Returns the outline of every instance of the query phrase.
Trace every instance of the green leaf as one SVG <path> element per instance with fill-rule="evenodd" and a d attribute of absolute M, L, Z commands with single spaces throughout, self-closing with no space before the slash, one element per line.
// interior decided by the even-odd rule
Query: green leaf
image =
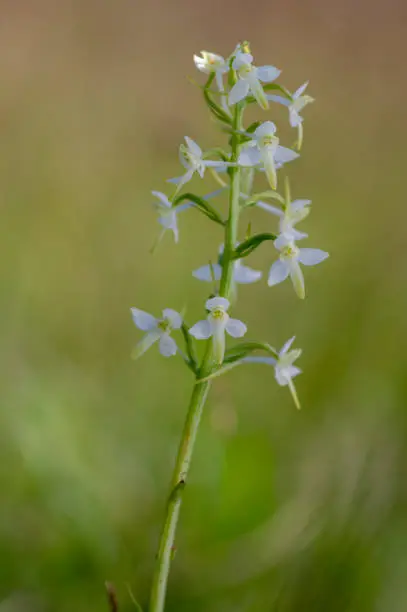
<path fill-rule="evenodd" d="M 244 362 L 240 361 L 235 361 L 219 368 L 206 377 L 202 378 L 197 378 L 195 382 L 195 384 L 199 384 L 220 376 L 226 373 L 235 367 L 242 364 Z"/>
<path fill-rule="evenodd" d="M 225 221 L 221 218 L 218 212 L 206 201 L 200 197 L 192 193 L 185 193 L 175 198 L 173 202 L 173 207 L 177 207 L 182 201 L 186 200 L 190 200 L 195 206 L 199 210 L 204 214 L 210 219 L 223 226 L 225 225 Z"/>
<path fill-rule="evenodd" d="M 261 244 L 265 241 L 272 241 L 276 240 L 277 236 L 271 233 L 261 233 L 253 236 L 243 242 L 239 244 L 234 253 L 234 259 L 238 259 L 246 257 L 256 249 Z"/>
<path fill-rule="evenodd" d="M 267 343 L 251 342 L 246 342 L 244 343 L 238 344 L 233 347 L 229 349 L 225 352 L 224 363 L 226 364 L 230 364 L 243 359 L 251 354 L 256 351 L 264 351 L 269 354 L 278 359 L 278 354 L 276 350 Z"/>
<path fill-rule="evenodd" d="M 247 128 L 246 132 L 250 133 L 250 134 L 254 133 L 256 129 L 260 126 L 262 122 L 260 121 L 255 121 Z"/>

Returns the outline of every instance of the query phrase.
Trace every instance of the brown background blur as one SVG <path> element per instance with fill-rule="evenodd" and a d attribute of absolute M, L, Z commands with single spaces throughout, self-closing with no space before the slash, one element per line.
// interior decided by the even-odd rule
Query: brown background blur
<path fill-rule="evenodd" d="M 331 1 L 215 2 L 103 0 L 0 2 L 0 246 L 1 250 L 0 321 L 0 612 L 105 610 L 104 580 L 115 581 L 124 611 L 133 609 L 124 583 L 130 583 L 139 600 L 146 606 L 155 551 L 172 464 L 193 380 L 178 360 L 162 360 L 155 349 L 135 364 L 128 356 L 140 335 L 130 322 L 130 305 L 158 313 L 162 307 L 188 308 L 188 321 L 200 319 L 207 288 L 191 277 L 191 270 L 212 259 L 221 239 L 218 229 L 193 212 L 182 217 L 180 246 L 167 238 L 153 257 L 148 253 L 158 230 L 149 190 L 166 190 L 165 179 L 180 173 L 176 147 L 187 134 L 206 148 L 226 143 L 210 120 L 198 91 L 186 78 L 196 76 L 191 55 L 203 48 L 227 56 L 241 39 L 250 40 L 257 65 L 272 64 L 284 70 L 280 79 L 291 91 L 308 79 L 316 103 L 305 110 L 305 141 L 302 158 L 289 169 L 294 196 L 313 198 L 313 211 L 306 223 L 311 245 L 330 251 L 329 261 L 306 272 L 308 300 L 298 303 L 288 282 L 271 290 L 263 283 L 241 289 L 238 316 L 248 323 L 251 339 L 265 339 L 278 346 L 294 333 L 304 350 L 298 387 L 304 408 L 299 414 L 266 367 L 242 369 L 216 381 L 204 418 L 183 511 L 169 593 L 168 610 L 206 612 L 403 611 L 407 610 L 407 525 L 406 466 L 407 456 L 406 279 L 406 110 L 407 2 Z M 265 271 L 276 255 L 263 246 L 249 261 Z M 253 227 L 265 231 L 270 218 L 255 210 Z M 286 124 L 286 114 L 277 112 L 276 121 Z"/>

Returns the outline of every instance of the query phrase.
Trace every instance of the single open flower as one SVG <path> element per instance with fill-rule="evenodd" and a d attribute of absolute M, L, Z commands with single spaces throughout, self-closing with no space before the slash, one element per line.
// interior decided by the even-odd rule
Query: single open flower
<path fill-rule="evenodd" d="M 256 205 L 261 208 L 279 217 L 279 231 L 287 237 L 296 240 L 308 237 L 307 234 L 296 229 L 294 226 L 308 216 L 310 209 L 311 200 L 303 199 L 298 199 L 287 203 L 284 211 L 277 207 L 262 201 L 257 201 Z"/>
<path fill-rule="evenodd" d="M 180 160 L 187 172 L 181 177 L 177 179 L 171 179 L 171 182 L 177 182 L 177 191 L 179 191 L 183 185 L 190 181 L 195 172 L 198 173 L 201 178 L 203 178 L 206 168 L 211 167 L 219 171 L 223 170 L 228 166 L 232 166 L 236 164 L 228 162 L 213 160 L 208 160 L 204 159 L 202 150 L 197 143 L 187 136 L 185 138 L 186 145 L 180 144 L 179 153 Z"/>
<path fill-rule="evenodd" d="M 273 286 L 283 281 L 290 275 L 296 294 L 302 299 L 305 299 L 305 292 L 304 279 L 300 264 L 308 266 L 312 266 L 322 262 L 330 255 L 323 250 L 310 248 L 298 248 L 291 237 L 280 234 L 278 238 L 274 241 L 274 246 L 279 250 L 280 254 L 279 260 L 273 263 L 270 269 L 268 280 L 268 285 Z"/>
<path fill-rule="evenodd" d="M 302 352 L 301 349 L 297 349 L 289 350 L 296 337 L 294 336 L 284 344 L 282 348 L 278 353 L 278 358 L 276 359 L 272 357 L 247 357 L 243 359 L 244 362 L 251 363 L 263 363 L 271 365 L 274 367 L 275 377 L 280 386 L 288 386 L 296 406 L 299 410 L 300 405 L 297 393 L 292 379 L 296 376 L 301 373 L 301 370 L 292 364 L 299 358 Z"/>
<path fill-rule="evenodd" d="M 268 101 L 263 88 L 260 82 L 268 83 L 272 82 L 280 75 L 281 71 L 272 66 L 268 66 L 256 67 L 252 64 L 253 60 L 253 56 L 249 53 L 244 53 L 238 50 L 232 63 L 232 67 L 236 72 L 238 77 L 238 81 L 232 88 L 229 94 L 229 104 L 232 105 L 237 103 L 246 98 L 250 91 L 262 109 L 267 110 L 269 107 Z"/>
<path fill-rule="evenodd" d="M 300 114 L 304 107 L 310 103 L 314 102 L 314 98 L 308 95 L 302 95 L 308 85 L 308 80 L 292 94 L 292 101 L 289 100 L 281 96 L 275 95 L 267 95 L 267 99 L 277 102 L 287 107 L 289 112 L 289 122 L 292 127 L 298 127 L 303 120 L 303 118 Z"/>
<path fill-rule="evenodd" d="M 180 314 L 172 309 L 164 309 L 162 318 L 159 319 L 148 313 L 137 308 L 131 308 L 132 317 L 136 326 L 143 331 L 147 332 L 143 338 L 136 346 L 132 354 L 133 358 L 138 358 L 148 350 L 155 342 L 159 341 L 159 348 L 160 352 L 163 356 L 168 357 L 176 354 L 177 350 L 177 345 L 170 335 L 172 331 L 181 328 L 182 324 L 182 318 Z"/>
<path fill-rule="evenodd" d="M 277 169 L 284 164 L 297 158 L 300 155 L 294 151 L 279 144 L 279 138 L 275 135 L 276 131 L 276 127 L 273 122 L 267 121 L 258 126 L 253 135 L 255 137 L 245 144 L 239 156 L 238 163 L 242 166 L 263 166 L 271 188 L 275 190 L 277 187 Z"/>
<path fill-rule="evenodd" d="M 158 220 L 165 230 L 171 230 L 173 233 L 175 242 L 177 243 L 179 239 L 179 234 L 177 218 L 177 214 L 183 210 L 190 207 L 193 203 L 184 204 L 177 207 L 173 207 L 167 196 L 163 192 L 154 191 L 150 192 L 159 200 L 153 204 L 159 216 Z"/>
<path fill-rule="evenodd" d="M 221 297 L 214 297 L 206 301 L 206 308 L 209 312 L 207 319 L 197 322 L 194 326 L 190 328 L 189 333 L 197 339 L 207 339 L 212 337 L 213 341 L 214 357 L 215 362 L 219 364 L 223 362 L 225 350 L 225 331 L 231 336 L 237 338 L 244 336 L 247 330 L 246 325 L 239 320 L 230 318 L 227 312 L 230 304 L 228 299 Z"/>
<path fill-rule="evenodd" d="M 229 68 L 227 61 L 222 56 L 206 51 L 201 51 L 201 56 L 195 55 L 193 57 L 196 68 L 206 74 L 214 74 L 218 89 L 221 94 L 221 100 L 222 106 L 228 115 L 231 115 L 227 102 L 227 98 L 224 92 L 223 75 L 228 72 Z"/>

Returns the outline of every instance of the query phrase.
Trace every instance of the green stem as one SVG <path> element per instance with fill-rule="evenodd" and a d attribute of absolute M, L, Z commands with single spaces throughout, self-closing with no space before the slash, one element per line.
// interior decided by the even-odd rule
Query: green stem
<path fill-rule="evenodd" d="M 182 499 L 182 495 L 185 487 L 197 434 L 203 410 L 211 382 L 206 380 L 195 384 L 193 390 L 183 431 L 171 483 L 171 488 L 167 503 L 166 514 L 157 555 L 150 600 L 149 612 L 163 612 L 165 604 L 166 591 L 171 562 L 173 557 L 175 536 Z M 224 258 L 222 268 L 222 276 L 220 284 L 220 295 L 229 299 L 232 287 L 233 269 L 233 256 L 237 237 L 239 211 L 240 171 L 239 167 L 231 167 L 231 183 L 229 207 L 229 215 L 226 227 Z M 242 107 L 238 104 L 234 108 L 233 125 L 232 150 L 231 161 L 236 162 L 239 156 L 240 148 L 239 138 L 237 132 L 241 130 L 242 116 Z M 213 363 L 212 350 L 212 344 L 209 340 L 206 352 L 196 378 L 201 379 L 210 375 Z"/>
<path fill-rule="evenodd" d="M 238 237 L 238 228 L 240 204 L 239 200 L 240 194 L 240 179 L 241 171 L 238 165 L 230 168 L 231 180 L 229 207 L 229 215 L 225 235 L 225 241 L 222 268 L 222 275 L 220 285 L 220 295 L 229 299 L 231 291 L 233 276 L 233 260 L 234 252 Z M 234 111 L 233 120 L 232 150 L 231 161 L 236 163 L 239 157 L 240 149 L 239 133 L 242 128 L 242 115 L 243 111 L 241 105 L 237 104 Z"/>

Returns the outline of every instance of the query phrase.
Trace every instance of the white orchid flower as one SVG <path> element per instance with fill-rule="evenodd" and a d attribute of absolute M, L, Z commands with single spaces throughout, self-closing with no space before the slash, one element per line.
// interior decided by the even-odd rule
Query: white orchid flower
<path fill-rule="evenodd" d="M 246 98 L 250 91 L 262 109 L 267 110 L 269 106 L 267 98 L 262 86 L 260 82 L 268 83 L 272 82 L 280 75 L 281 71 L 272 66 L 268 66 L 256 67 L 252 64 L 253 60 L 253 56 L 249 53 L 245 53 L 238 50 L 232 64 L 233 69 L 237 72 L 238 80 L 229 93 L 229 105 L 235 104 Z"/>
<path fill-rule="evenodd" d="M 204 159 L 202 150 L 197 143 L 190 138 L 185 136 L 186 145 L 182 144 L 180 145 L 179 152 L 180 161 L 187 171 L 183 176 L 177 179 L 171 179 L 171 182 L 177 182 L 177 191 L 179 191 L 183 185 L 190 181 L 194 173 L 198 173 L 201 178 L 203 178 L 206 168 L 211 167 L 219 171 L 223 171 L 226 167 L 235 165 L 234 163 L 214 160 L 208 160 Z"/>
<path fill-rule="evenodd" d="M 257 201 L 256 205 L 266 211 L 279 217 L 279 232 L 289 238 L 296 240 L 308 237 L 306 233 L 298 231 L 294 226 L 307 217 L 310 211 L 311 200 L 305 199 L 297 199 L 292 202 L 287 203 L 284 211 L 277 207 L 262 201 Z"/>
<path fill-rule="evenodd" d="M 276 359 L 272 357 L 247 357 L 243 359 L 244 362 L 251 363 L 263 363 L 271 365 L 274 367 L 275 377 L 280 386 L 288 386 L 294 401 L 297 408 L 300 409 L 300 405 L 297 393 L 294 385 L 292 381 L 293 378 L 302 372 L 299 368 L 293 365 L 293 364 L 300 356 L 302 352 L 300 348 L 289 351 L 295 339 L 295 335 L 283 345 L 282 349 L 278 353 L 278 358 Z"/>
<path fill-rule="evenodd" d="M 292 94 L 292 101 L 289 100 L 281 96 L 275 95 L 267 95 L 267 99 L 277 102 L 287 107 L 289 112 L 289 122 L 292 127 L 299 127 L 299 124 L 303 122 L 303 118 L 300 114 L 304 107 L 310 103 L 314 102 L 314 98 L 308 95 L 302 95 L 307 87 L 309 82 L 307 81 Z"/>
<path fill-rule="evenodd" d="M 300 299 L 305 299 L 305 290 L 303 273 L 300 267 L 300 263 L 307 266 L 311 266 L 319 264 L 327 258 L 329 254 L 323 250 L 310 248 L 298 248 L 292 238 L 281 233 L 274 242 L 274 246 L 279 250 L 280 254 L 279 260 L 273 263 L 270 269 L 268 280 L 268 285 L 273 286 L 283 281 L 290 275 L 296 293 Z"/>
<path fill-rule="evenodd" d="M 229 107 L 228 107 L 226 95 L 224 95 L 223 75 L 228 72 L 229 68 L 227 61 L 220 55 L 205 51 L 201 51 L 201 56 L 195 55 L 193 57 L 196 68 L 206 74 L 214 74 L 216 83 L 219 91 L 221 94 L 221 100 L 222 106 L 228 115 L 231 115 Z"/>
<path fill-rule="evenodd" d="M 279 138 L 275 136 L 276 128 L 275 123 L 268 121 L 259 125 L 253 134 L 254 138 L 245 144 L 239 156 L 238 163 L 242 166 L 263 166 L 270 185 L 274 191 L 277 187 L 277 171 L 282 165 L 299 157 L 299 154 L 286 147 L 279 145 Z"/>
<path fill-rule="evenodd" d="M 133 320 L 136 326 L 143 331 L 147 332 L 143 338 L 136 346 L 133 352 L 133 358 L 138 358 L 148 350 L 155 342 L 159 341 L 159 351 L 163 356 L 168 357 L 175 355 L 178 349 L 176 343 L 170 335 L 172 331 L 181 328 L 182 324 L 182 316 L 176 311 L 168 308 L 163 310 L 161 320 L 148 313 L 137 308 L 131 308 L 131 312 Z"/>
<path fill-rule="evenodd" d="M 234 288 L 233 286 L 237 284 L 250 284 L 259 280 L 262 276 L 262 272 L 251 268 L 241 263 L 241 258 L 233 261 L 232 286 L 232 293 Z M 222 270 L 221 260 L 224 249 L 222 244 L 219 250 L 219 262 L 203 266 L 192 272 L 192 275 L 199 280 L 208 282 L 215 281 L 221 280 Z"/>
<path fill-rule="evenodd" d="M 206 308 L 209 312 L 207 319 L 197 322 L 188 332 L 197 339 L 207 339 L 212 337 L 213 341 L 214 357 L 216 363 L 220 364 L 223 362 L 225 350 L 225 332 L 235 338 L 240 338 L 246 333 L 247 329 L 246 325 L 239 320 L 230 318 L 227 312 L 230 306 L 229 300 L 222 297 L 214 297 L 206 301 Z"/>

